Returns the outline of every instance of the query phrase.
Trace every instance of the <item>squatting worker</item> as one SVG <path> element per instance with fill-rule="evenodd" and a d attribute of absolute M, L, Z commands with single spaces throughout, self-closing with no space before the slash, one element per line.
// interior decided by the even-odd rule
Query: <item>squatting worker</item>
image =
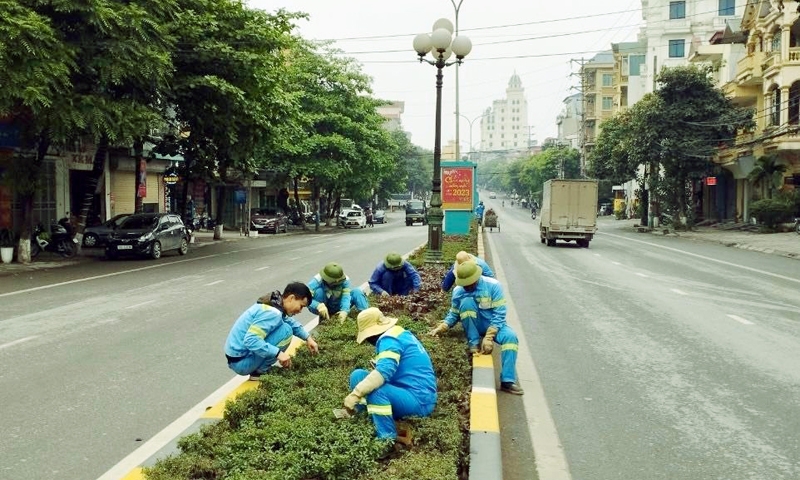
<path fill-rule="evenodd" d="M 392 252 L 388 254 L 382 262 L 377 265 L 369 280 L 370 290 L 374 293 L 382 296 L 397 295 L 403 296 L 419 290 L 421 285 L 421 279 L 419 273 L 408 261 L 404 261 L 400 254 Z"/>
<path fill-rule="evenodd" d="M 284 367 L 291 366 L 291 358 L 286 352 L 294 335 L 305 341 L 312 354 L 318 353 L 318 346 L 316 342 L 299 322 L 292 318 L 308 305 L 312 297 L 309 288 L 301 282 L 292 282 L 287 285 L 282 293 L 278 291 L 262 296 L 256 303 L 241 314 L 232 327 L 226 341 L 224 349 L 229 368 L 240 375 L 250 375 L 250 380 L 256 380 L 277 361 Z"/>
<path fill-rule="evenodd" d="M 397 319 L 384 316 L 380 309 L 374 307 L 363 311 L 357 317 L 358 332 L 356 340 L 359 344 L 366 340 L 376 346 L 376 356 L 373 361 L 374 370 L 355 369 L 350 375 L 350 387 L 352 391 L 344 400 L 344 406 L 350 410 L 363 411 L 365 407 L 375 426 L 377 438 L 395 442 L 397 435 L 395 420 L 410 416 L 426 417 L 431 415 L 437 402 L 437 382 L 430 357 L 422 344 L 412 333 L 396 325 Z"/>
<path fill-rule="evenodd" d="M 468 253 L 465 251 L 461 251 L 456 254 L 456 260 L 453 265 L 444 276 L 441 285 L 442 290 L 446 292 L 450 290 L 455 282 L 455 269 L 464 262 L 471 261 L 475 262 L 482 270 L 482 276 L 494 278 L 494 274 L 488 263 L 479 257 Z"/>
<path fill-rule="evenodd" d="M 311 291 L 312 299 L 308 307 L 311 312 L 318 315 L 321 320 L 329 320 L 332 314 L 340 323 L 346 319 L 352 307 L 359 311 L 365 310 L 369 305 L 366 295 L 358 288 L 352 289 L 349 278 L 344 273 L 343 268 L 337 263 L 332 262 L 324 266 L 322 270 L 309 281 L 308 286 Z"/>
<path fill-rule="evenodd" d="M 435 336 L 451 328 L 460 320 L 464 328 L 471 353 L 491 354 L 496 341 L 501 347 L 501 390 L 512 394 L 523 395 L 523 390 L 517 385 L 516 372 L 516 362 L 518 350 L 518 339 L 514 331 L 506 323 L 506 307 L 501 284 L 495 279 L 481 275 L 481 269 L 476 263 L 469 261 L 458 266 L 456 270 L 456 286 L 452 295 L 451 308 L 442 322 L 428 333 Z"/>

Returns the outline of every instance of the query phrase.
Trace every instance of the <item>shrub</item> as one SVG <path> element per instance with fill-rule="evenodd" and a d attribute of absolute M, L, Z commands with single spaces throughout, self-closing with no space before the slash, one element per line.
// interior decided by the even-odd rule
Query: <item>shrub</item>
<path fill-rule="evenodd" d="M 624 202 L 620 202 L 619 206 L 614 211 L 615 218 L 618 220 L 626 219 L 626 203 Z"/>
<path fill-rule="evenodd" d="M 794 206 L 791 202 L 784 198 L 773 198 L 769 199 L 764 199 L 754 202 L 751 206 L 752 215 L 756 218 L 758 222 L 762 224 L 770 230 L 774 230 L 782 223 L 791 221 L 794 210 Z"/>

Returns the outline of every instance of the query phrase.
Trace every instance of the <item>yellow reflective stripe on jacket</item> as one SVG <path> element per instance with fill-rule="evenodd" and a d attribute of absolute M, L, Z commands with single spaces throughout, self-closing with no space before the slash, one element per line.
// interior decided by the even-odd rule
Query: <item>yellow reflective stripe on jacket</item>
<path fill-rule="evenodd" d="M 405 329 L 399 326 L 393 326 L 393 327 L 386 331 L 384 335 L 390 336 L 395 338 L 401 334 L 405 331 Z"/>
<path fill-rule="evenodd" d="M 367 410 L 370 415 L 375 415 L 392 416 L 392 408 L 391 404 L 383 405 L 367 404 Z"/>
<path fill-rule="evenodd" d="M 380 359 L 387 358 L 392 359 L 399 363 L 400 357 L 402 357 L 398 353 L 390 351 L 387 350 L 380 353 L 374 358 L 375 362 L 379 361 Z"/>
<path fill-rule="evenodd" d="M 351 291 L 351 289 L 349 288 L 343 288 L 342 291 L 343 295 L 345 293 L 350 293 Z"/>
<path fill-rule="evenodd" d="M 476 303 L 480 304 L 485 303 L 490 303 L 491 301 L 491 297 L 489 296 L 485 296 L 477 297 L 476 295 L 475 299 Z"/>
<path fill-rule="evenodd" d="M 283 340 L 277 344 L 277 347 L 281 347 L 289 345 L 291 343 L 293 336 L 289 336 L 289 337 Z"/>
<path fill-rule="evenodd" d="M 459 314 L 459 309 L 457 308 L 451 307 L 450 309 L 450 313 L 451 312 L 455 314 Z"/>
<path fill-rule="evenodd" d="M 248 333 L 251 333 L 257 336 L 262 339 L 264 339 L 267 335 L 265 331 L 261 328 L 256 325 L 251 325 L 248 329 Z"/>
<path fill-rule="evenodd" d="M 509 350 L 518 351 L 518 344 L 514 343 L 509 343 L 507 344 L 502 344 L 501 346 L 501 350 L 504 351 Z"/>
<path fill-rule="evenodd" d="M 505 298 L 492 302 L 492 308 L 494 308 L 505 305 L 506 303 Z"/>
<path fill-rule="evenodd" d="M 460 312 L 461 319 L 462 318 L 477 318 L 477 312 L 473 310 L 465 310 Z"/>
<path fill-rule="evenodd" d="M 274 307 L 266 303 L 262 303 L 261 306 L 262 306 L 262 310 L 266 311 L 267 310 L 274 309 Z"/>

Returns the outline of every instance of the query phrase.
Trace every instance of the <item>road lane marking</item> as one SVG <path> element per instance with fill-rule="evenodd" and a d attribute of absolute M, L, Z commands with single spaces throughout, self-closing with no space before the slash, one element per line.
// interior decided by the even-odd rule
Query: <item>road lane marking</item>
<path fill-rule="evenodd" d="M 732 267 L 737 268 L 771 277 L 793 282 L 800 283 L 800 279 L 786 276 L 762 270 L 717 259 L 693 253 L 683 251 L 679 249 L 656 244 L 651 242 L 635 239 L 624 236 L 603 232 L 601 235 L 613 237 L 643 244 L 681 254 Z"/>
<path fill-rule="evenodd" d="M 687 293 L 682 291 L 678 289 L 671 289 L 671 291 L 677 294 L 682 295 L 687 295 Z"/>
<path fill-rule="evenodd" d="M 28 336 L 30 337 L 26 337 L 4 344 L 0 345 L 0 350 L 16 345 L 20 344 L 33 339 L 37 338 L 39 336 Z"/>
<path fill-rule="evenodd" d="M 132 309 L 135 308 L 155 302 L 155 300 L 152 300 L 148 301 L 133 305 L 124 308 L 128 309 Z"/>
<path fill-rule="evenodd" d="M 313 253 L 316 253 L 314 254 L 323 253 L 323 250 L 319 250 Z"/>
<path fill-rule="evenodd" d="M 753 325 L 753 322 L 751 322 L 739 316 L 731 314 L 726 315 L 732 319 L 745 325 Z"/>
<path fill-rule="evenodd" d="M 642 277 L 647 278 L 648 276 L 648 275 L 638 272 L 636 272 L 636 275 Z"/>
<path fill-rule="evenodd" d="M 219 281 L 212 282 L 205 285 L 206 286 L 211 286 L 222 283 L 225 281 L 223 280 L 217 280 Z"/>
<path fill-rule="evenodd" d="M 594 253 L 594 256 L 600 257 L 601 255 L 597 253 Z"/>
<path fill-rule="evenodd" d="M 288 260 L 291 261 L 292 261 L 300 259 L 300 257 L 293 257 Z"/>
<path fill-rule="evenodd" d="M 612 264 L 617 265 L 621 265 L 621 263 L 620 262 L 612 261 Z"/>
<path fill-rule="evenodd" d="M 256 271 L 261 271 L 267 269 L 271 268 L 269 267 L 271 266 L 264 266 L 266 267 L 262 267 L 255 270 Z"/>

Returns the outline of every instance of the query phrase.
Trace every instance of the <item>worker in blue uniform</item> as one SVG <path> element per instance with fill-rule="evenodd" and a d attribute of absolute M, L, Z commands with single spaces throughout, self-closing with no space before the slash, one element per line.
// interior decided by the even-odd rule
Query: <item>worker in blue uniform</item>
<path fill-rule="evenodd" d="M 373 361 L 374 369 L 370 371 L 363 369 L 355 369 L 350 376 L 351 393 L 344 398 L 344 406 L 349 410 L 361 411 L 365 408 L 374 423 L 378 439 L 394 441 L 398 438 L 394 420 L 410 416 L 426 417 L 431 415 L 437 402 L 437 382 L 430 357 L 422 344 L 412 333 L 396 325 L 397 319 L 384 316 L 380 309 L 373 307 L 361 312 L 357 318 L 358 331 L 356 340 L 359 344 L 366 340 L 376 346 L 376 356 Z"/>
<path fill-rule="evenodd" d="M 494 273 L 486 261 L 474 255 L 472 255 L 464 251 L 461 251 L 456 254 L 456 260 L 453 265 L 448 271 L 443 278 L 441 285 L 442 291 L 449 291 L 455 282 L 455 269 L 464 262 L 471 261 L 475 262 L 482 270 L 482 275 L 488 277 L 494 278 Z"/>
<path fill-rule="evenodd" d="M 407 295 L 420 289 L 421 283 L 421 279 L 419 274 L 415 268 L 408 262 L 403 260 L 400 254 L 392 252 L 388 254 L 382 262 L 377 265 L 369 280 L 370 289 L 372 293 L 383 296 L 396 295 Z"/>
<path fill-rule="evenodd" d="M 287 285 L 282 293 L 278 291 L 262 296 L 256 303 L 241 314 L 232 327 L 225 343 L 224 352 L 230 369 L 240 375 L 250 375 L 250 380 L 256 380 L 277 362 L 284 367 L 291 366 L 291 358 L 286 352 L 294 335 L 305 341 L 310 351 L 314 354 L 318 353 L 318 346 L 316 342 L 299 322 L 292 318 L 311 302 L 311 293 L 307 286 L 300 282 L 292 282 Z"/>
<path fill-rule="evenodd" d="M 476 207 L 475 211 L 475 215 L 478 222 L 478 225 L 482 225 L 483 216 L 484 216 L 485 207 L 482 201 L 480 201 L 478 206 Z"/>
<path fill-rule="evenodd" d="M 320 319 L 327 320 L 332 316 L 342 323 L 347 317 L 353 306 L 359 311 L 363 311 L 370 306 L 365 294 L 358 288 L 352 288 L 349 279 L 345 274 L 340 264 L 331 262 L 324 266 L 322 270 L 309 281 L 308 286 L 312 293 L 312 300 L 308 308 L 313 313 L 319 315 Z"/>
<path fill-rule="evenodd" d="M 428 333 L 435 336 L 451 328 L 460 320 L 464 327 L 470 351 L 474 354 L 491 354 L 495 343 L 501 345 L 501 390 L 512 394 L 523 395 L 523 390 L 517 385 L 516 370 L 516 362 L 518 350 L 518 339 L 516 334 L 506 323 L 506 304 L 501 285 L 496 279 L 482 276 L 480 267 L 474 261 L 460 264 L 456 270 L 456 286 L 452 295 L 451 308 L 442 322 Z"/>

